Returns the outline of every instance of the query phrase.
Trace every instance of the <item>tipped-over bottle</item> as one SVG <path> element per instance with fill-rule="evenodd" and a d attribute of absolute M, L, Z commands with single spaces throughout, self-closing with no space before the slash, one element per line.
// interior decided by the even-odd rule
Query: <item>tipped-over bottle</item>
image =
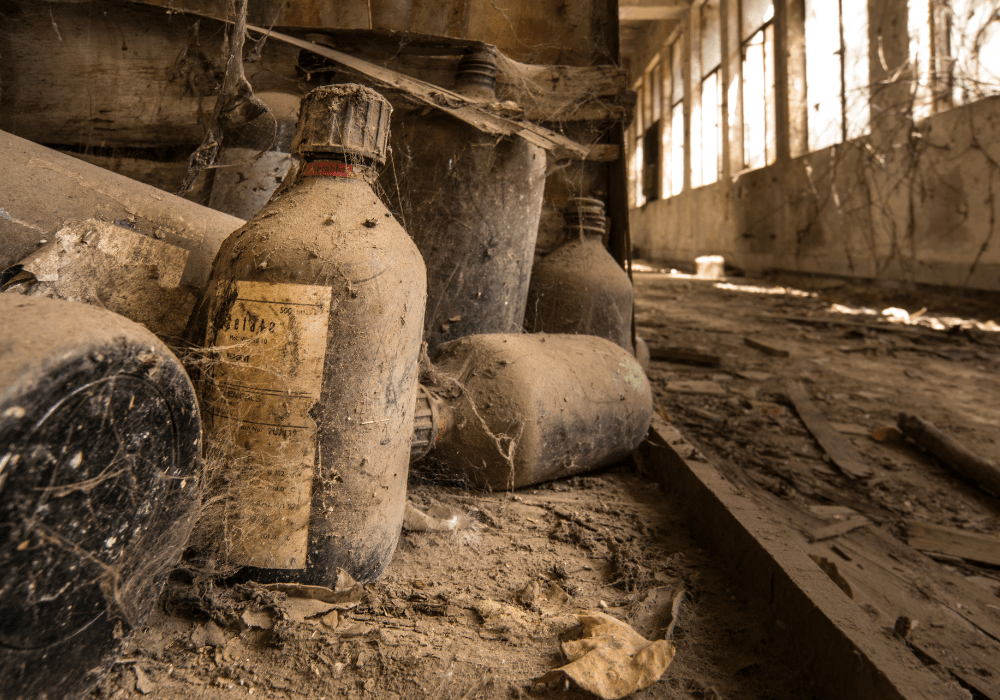
<path fill-rule="evenodd" d="M 0 680 L 0 698 L 82 698 L 116 659 L 125 631 L 141 627 L 183 551 L 201 506 L 201 427 L 194 389 L 179 360 L 149 331 L 119 315 L 81 303 L 0 293 L 0 315 L 4 320 L 4 338 L 0 345 Z"/>
<path fill-rule="evenodd" d="M 418 401 L 423 417 L 414 427 L 413 446 L 414 458 L 427 453 L 442 467 L 478 486 L 508 490 L 589 471 L 625 458 L 637 447 L 646 434 L 652 418 L 652 394 L 647 378 L 634 357 L 608 340 L 586 335 L 512 334 L 474 335 L 441 345 L 435 367 L 437 380 Z"/>

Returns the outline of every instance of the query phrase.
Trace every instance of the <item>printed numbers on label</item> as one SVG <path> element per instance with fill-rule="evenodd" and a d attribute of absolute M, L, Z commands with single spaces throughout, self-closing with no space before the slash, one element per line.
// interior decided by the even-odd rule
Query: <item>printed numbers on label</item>
<path fill-rule="evenodd" d="M 275 322 L 267 322 L 256 317 L 246 317 L 242 318 L 230 318 L 223 330 L 258 332 L 274 332 L 275 328 Z"/>

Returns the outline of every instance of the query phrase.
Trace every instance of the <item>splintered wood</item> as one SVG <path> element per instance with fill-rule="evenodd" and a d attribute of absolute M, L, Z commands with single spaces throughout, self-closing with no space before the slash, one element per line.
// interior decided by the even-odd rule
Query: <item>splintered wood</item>
<path fill-rule="evenodd" d="M 848 476 L 858 479 L 870 477 L 873 469 L 862 460 L 844 436 L 839 433 L 822 414 L 809 397 L 801 383 L 793 382 L 787 386 L 786 392 L 800 418 L 835 465 Z"/>

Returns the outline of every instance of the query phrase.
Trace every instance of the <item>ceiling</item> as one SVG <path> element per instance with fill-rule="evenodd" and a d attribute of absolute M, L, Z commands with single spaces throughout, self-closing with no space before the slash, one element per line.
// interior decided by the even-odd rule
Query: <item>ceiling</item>
<path fill-rule="evenodd" d="M 633 63 L 636 53 L 641 52 L 646 43 L 646 38 L 656 30 L 658 24 L 665 21 L 673 22 L 679 20 L 691 7 L 693 0 L 619 0 L 620 43 L 623 59 L 626 64 Z"/>

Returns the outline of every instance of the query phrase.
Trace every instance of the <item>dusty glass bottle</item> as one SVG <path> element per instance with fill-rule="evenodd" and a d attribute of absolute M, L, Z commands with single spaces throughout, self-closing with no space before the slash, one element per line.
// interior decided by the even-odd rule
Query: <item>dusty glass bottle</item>
<path fill-rule="evenodd" d="M 632 352 L 631 331 L 633 293 L 631 281 L 604 246 L 602 240 L 606 223 L 603 203 L 599 200 L 583 197 L 570 199 L 570 205 L 564 212 L 564 242 L 534 265 L 529 289 L 524 326 L 528 332 L 587 334 L 605 338 Z"/>
<path fill-rule="evenodd" d="M 414 110 L 401 115 L 394 121 L 392 167 L 386 169 L 381 182 L 394 208 L 400 210 L 405 225 L 423 255 L 428 271 L 428 300 L 425 318 L 425 339 L 432 357 L 439 343 L 475 333 L 519 332 L 523 318 L 545 184 L 546 158 L 543 150 L 519 137 L 499 137 L 483 133 L 445 113 Z M 496 57 L 489 49 L 469 51 L 458 66 L 454 91 L 475 102 L 496 102 Z"/>
<path fill-rule="evenodd" d="M 206 303 L 202 304 L 206 342 L 219 358 L 202 382 L 208 463 L 220 465 L 215 485 L 228 564 L 247 567 L 240 575 L 260 581 L 287 581 L 331 585 L 341 567 L 362 583 L 380 577 L 395 550 L 402 521 L 426 288 L 425 268 L 417 248 L 372 190 L 375 168 L 385 162 L 391 106 L 376 92 L 356 84 L 319 87 L 304 98 L 293 148 L 303 159 L 295 184 L 276 196 L 223 244 L 214 262 Z"/>
<path fill-rule="evenodd" d="M 646 434 L 653 415 L 651 387 L 638 362 L 627 351 L 604 339 L 586 335 L 550 334 L 488 334 L 465 337 L 441 345 L 430 384 L 417 401 L 422 419 L 414 425 L 413 458 L 429 453 L 438 466 L 479 486 L 508 490 L 588 471 L 622 460 L 638 446 Z"/>

